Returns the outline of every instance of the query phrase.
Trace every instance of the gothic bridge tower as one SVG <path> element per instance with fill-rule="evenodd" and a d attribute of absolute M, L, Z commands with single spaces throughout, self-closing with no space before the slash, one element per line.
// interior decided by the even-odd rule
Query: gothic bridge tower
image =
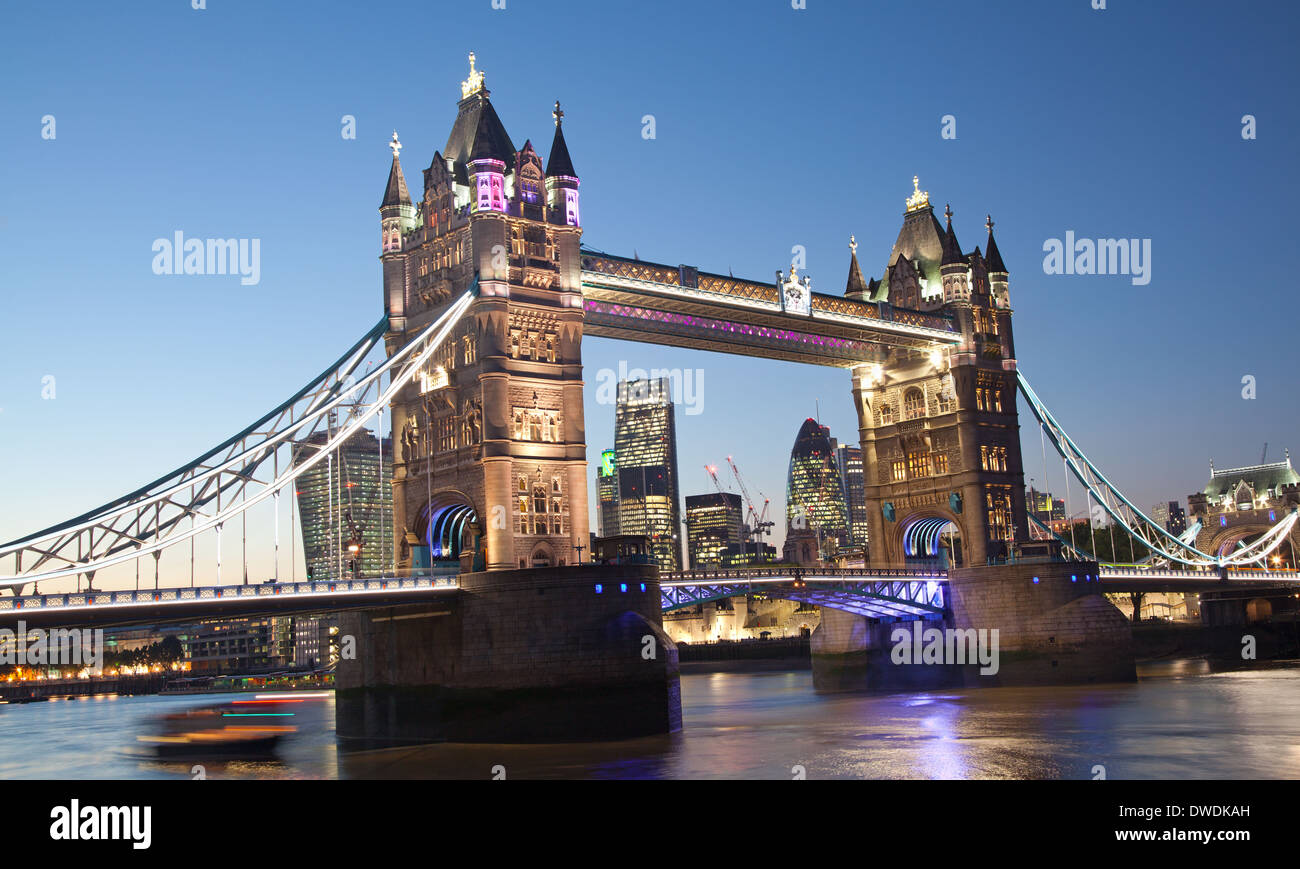
<path fill-rule="evenodd" d="M 949 316 L 962 335 L 962 344 L 949 350 L 891 350 L 876 364 L 859 366 L 853 372 L 853 392 L 859 416 L 872 563 L 879 566 L 934 562 L 947 557 L 949 565 L 978 566 L 1009 555 L 1012 543 L 1028 539 L 1016 396 L 1016 363 L 1006 269 L 993 237 L 993 221 L 989 217 L 986 249 L 963 254 L 956 238 L 949 209 L 945 227 L 935 217 L 927 195 L 914 178 L 914 191 L 907 201 L 903 224 L 881 280 L 864 281 L 854 250 L 846 292 L 849 297 L 879 303 L 883 316 L 905 321 L 911 311 Z"/>
<path fill-rule="evenodd" d="M 385 342 L 391 356 L 478 280 L 479 293 L 449 341 L 391 405 L 394 437 L 394 519 L 400 567 L 420 567 L 432 560 L 460 559 L 464 568 L 497 570 L 570 564 L 589 538 L 580 345 L 583 325 L 580 268 L 579 182 L 562 133 L 563 114 L 556 102 L 554 135 L 545 167 L 529 140 L 516 150 L 493 106 L 471 53 L 469 78 L 462 83 L 458 112 L 444 150 L 433 155 L 418 204 L 411 200 L 402 172 L 395 132 L 391 170 L 380 211 L 384 299 L 390 327 Z"/>

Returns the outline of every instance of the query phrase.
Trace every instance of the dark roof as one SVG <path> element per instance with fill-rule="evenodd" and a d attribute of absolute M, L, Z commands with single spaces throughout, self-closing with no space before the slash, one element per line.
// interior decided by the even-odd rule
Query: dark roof
<path fill-rule="evenodd" d="M 851 252 L 851 262 L 846 287 L 846 295 L 850 294 L 859 293 L 864 294 L 868 292 L 869 288 L 860 268 L 858 260 L 856 256 L 856 251 Z"/>
<path fill-rule="evenodd" d="M 943 257 L 940 266 L 945 266 L 953 264 L 965 264 L 968 260 L 962 255 L 960 246 L 955 236 L 951 218 L 950 210 L 946 215 L 947 225 L 943 243 Z"/>
<path fill-rule="evenodd" d="M 574 169 L 572 163 L 562 131 L 562 123 L 557 120 L 555 133 L 545 170 L 546 176 L 559 176 L 578 177 Z"/>
<path fill-rule="evenodd" d="M 396 205 L 411 205 L 411 200 L 400 164 L 399 159 L 394 155 L 381 208 Z"/>
<path fill-rule="evenodd" d="M 997 272 L 1006 273 L 1007 271 L 1002 259 L 994 238 L 992 226 L 990 224 L 988 235 L 985 259 L 989 272 Z"/>
<path fill-rule="evenodd" d="M 1284 486 L 1291 486 L 1300 483 L 1300 477 L 1292 467 L 1288 459 L 1282 462 L 1243 468 L 1213 470 L 1210 482 L 1203 491 L 1208 497 L 1218 497 L 1235 492 L 1240 482 L 1245 482 L 1251 486 L 1257 496 L 1266 492 L 1270 489 L 1279 490 Z"/>
<path fill-rule="evenodd" d="M 506 164 L 508 168 L 513 166 L 516 152 L 510 138 L 490 102 L 486 90 L 482 90 L 461 101 L 458 115 L 443 153 L 453 162 L 456 179 L 467 184 L 466 163 L 476 159 L 496 159 Z"/>
<path fill-rule="evenodd" d="M 882 281 L 881 298 L 888 298 L 890 271 L 900 256 L 918 262 L 920 274 L 935 285 L 940 283 L 939 267 L 943 258 L 944 230 L 935 216 L 929 206 L 906 214 L 902 228 L 890 254 Z"/>

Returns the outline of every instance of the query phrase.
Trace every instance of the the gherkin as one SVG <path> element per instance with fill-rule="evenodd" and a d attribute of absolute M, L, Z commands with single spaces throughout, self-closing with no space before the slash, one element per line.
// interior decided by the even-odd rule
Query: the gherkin
<path fill-rule="evenodd" d="M 806 529 L 817 533 L 820 539 L 833 538 L 842 545 L 849 540 L 847 500 L 835 455 L 835 446 L 826 427 L 809 417 L 800 428 L 791 453 L 786 496 L 788 530 Z"/>

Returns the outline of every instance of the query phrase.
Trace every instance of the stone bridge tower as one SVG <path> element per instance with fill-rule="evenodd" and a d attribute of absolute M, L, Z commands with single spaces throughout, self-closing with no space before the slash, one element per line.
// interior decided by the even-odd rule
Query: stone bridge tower
<path fill-rule="evenodd" d="M 986 251 L 961 252 L 948 209 L 946 228 L 936 218 L 916 179 L 883 279 L 864 281 L 854 249 L 846 292 L 849 297 L 879 302 L 884 316 L 904 321 L 910 312 L 920 311 L 949 316 L 962 335 L 962 344 L 950 350 L 892 350 L 878 363 L 854 369 L 853 390 L 861 433 L 872 565 L 883 566 L 936 559 L 944 549 L 961 566 L 978 566 L 1010 554 L 1012 543 L 1028 539 L 1016 396 L 1016 362 L 1006 268 L 997 249 L 989 217 Z"/>
<path fill-rule="evenodd" d="M 434 153 L 418 204 L 411 200 L 402 171 L 394 132 L 392 165 L 380 213 L 385 309 L 390 322 L 385 344 L 392 355 L 478 280 L 478 295 L 439 354 L 392 403 L 394 523 L 400 567 L 419 567 L 435 560 L 459 559 L 466 570 L 571 565 L 589 541 L 582 389 L 579 183 L 562 132 L 563 113 L 556 102 L 554 136 L 545 167 L 529 140 L 516 150 L 493 106 L 471 53 L 469 77 L 462 84 L 457 116 L 443 152 Z"/>

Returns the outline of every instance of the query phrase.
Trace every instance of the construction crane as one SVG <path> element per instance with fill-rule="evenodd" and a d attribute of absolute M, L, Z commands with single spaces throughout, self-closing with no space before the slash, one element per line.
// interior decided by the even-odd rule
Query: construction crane
<path fill-rule="evenodd" d="M 761 549 L 762 539 L 775 524 L 766 518 L 771 501 L 764 496 L 761 513 L 757 510 L 741 475 L 732 457 L 728 456 L 727 461 L 732 470 L 746 503 L 747 513 L 747 518 L 751 520 L 745 527 L 745 534 L 753 534 L 753 542 Z"/>
<path fill-rule="evenodd" d="M 719 494 L 728 494 L 723 488 L 717 476 L 717 467 L 712 465 L 705 465 L 704 468 L 711 478 L 713 483 Z"/>

